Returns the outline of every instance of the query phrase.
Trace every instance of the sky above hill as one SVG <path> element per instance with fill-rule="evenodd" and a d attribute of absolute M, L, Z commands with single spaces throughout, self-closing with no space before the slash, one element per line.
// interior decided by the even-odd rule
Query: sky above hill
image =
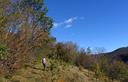
<path fill-rule="evenodd" d="M 106 48 L 107 51 L 111 51 L 117 48 L 122 47 L 128 46 L 128 0 L 45 0 L 45 2 L 49 9 L 49 11 L 47 15 L 53 18 L 54 20 L 54 26 L 51 31 L 51 34 L 56 38 L 58 42 L 62 41 L 64 42 L 68 41 L 72 41 L 79 45 L 79 46 L 83 48 L 87 48 L 89 46 L 93 49 L 96 47 L 102 47 Z"/>

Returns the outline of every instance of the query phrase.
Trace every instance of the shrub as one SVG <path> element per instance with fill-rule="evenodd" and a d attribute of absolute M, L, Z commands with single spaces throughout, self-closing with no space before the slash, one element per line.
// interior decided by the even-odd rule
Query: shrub
<path fill-rule="evenodd" d="M 108 71 L 107 69 L 106 73 L 109 77 L 110 78 L 113 80 L 115 79 L 116 80 L 120 80 L 121 82 L 125 82 L 125 81 L 128 77 L 128 66 L 122 62 L 118 61 L 114 61 L 113 63 L 109 64 L 108 69 L 107 67 Z"/>
<path fill-rule="evenodd" d="M 4 44 L 0 43 L 0 59 L 6 59 L 6 58 L 8 54 L 8 50 L 6 46 Z"/>
<path fill-rule="evenodd" d="M 58 43 L 56 46 L 57 50 L 57 54 L 56 58 L 60 60 L 63 60 L 64 62 L 68 62 L 72 63 L 77 53 L 77 46 L 71 42 L 66 42 L 68 43 Z"/>

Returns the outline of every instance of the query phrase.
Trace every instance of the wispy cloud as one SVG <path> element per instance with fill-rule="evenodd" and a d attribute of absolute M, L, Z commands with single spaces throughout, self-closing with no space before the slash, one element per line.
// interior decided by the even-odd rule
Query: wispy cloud
<path fill-rule="evenodd" d="M 62 27 L 67 28 L 68 28 L 72 27 L 74 22 L 78 20 L 84 20 L 84 17 L 76 17 L 78 16 L 69 18 L 68 19 L 61 22 L 54 22 L 54 26 L 55 28 L 60 27 L 64 26 Z"/>
<path fill-rule="evenodd" d="M 72 23 L 79 18 L 77 17 L 73 17 L 68 19 L 63 23 L 67 24 Z"/>
<path fill-rule="evenodd" d="M 66 25 L 65 28 L 69 28 L 73 26 L 70 24 L 68 25 Z"/>
<path fill-rule="evenodd" d="M 54 23 L 54 27 L 57 27 L 61 25 L 60 23 Z"/>

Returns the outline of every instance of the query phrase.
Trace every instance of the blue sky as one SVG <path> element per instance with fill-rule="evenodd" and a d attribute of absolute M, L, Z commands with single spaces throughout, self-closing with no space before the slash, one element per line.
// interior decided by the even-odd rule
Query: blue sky
<path fill-rule="evenodd" d="M 56 38 L 58 42 L 62 41 L 64 42 L 68 41 L 72 41 L 76 43 L 81 47 L 83 48 L 87 48 L 89 46 L 93 49 L 96 47 L 102 47 L 106 48 L 107 51 L 111 51 L 120 47 L 123 47 L 128 46 L 128 0 L 45 0 L 45 2 L 49 9 L 49 11 L 47 15 L 53 18 L 54 20 L 54 26 L 51 31 L 51 34 Z"/>

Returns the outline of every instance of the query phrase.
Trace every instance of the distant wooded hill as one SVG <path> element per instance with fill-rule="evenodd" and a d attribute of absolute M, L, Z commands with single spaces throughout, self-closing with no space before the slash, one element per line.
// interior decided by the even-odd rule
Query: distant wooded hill
<path fill-rule="evenodd" d="M 128 47 L 121 47 L 123 48 L 119 48 L 111 52 L 100 54 L 97 55 L 101 56 L 103 56 L 107 57 L 112 61 L 118 60 L 119 61 L 123 61 L 123 62 L 128 64 Z"/>

